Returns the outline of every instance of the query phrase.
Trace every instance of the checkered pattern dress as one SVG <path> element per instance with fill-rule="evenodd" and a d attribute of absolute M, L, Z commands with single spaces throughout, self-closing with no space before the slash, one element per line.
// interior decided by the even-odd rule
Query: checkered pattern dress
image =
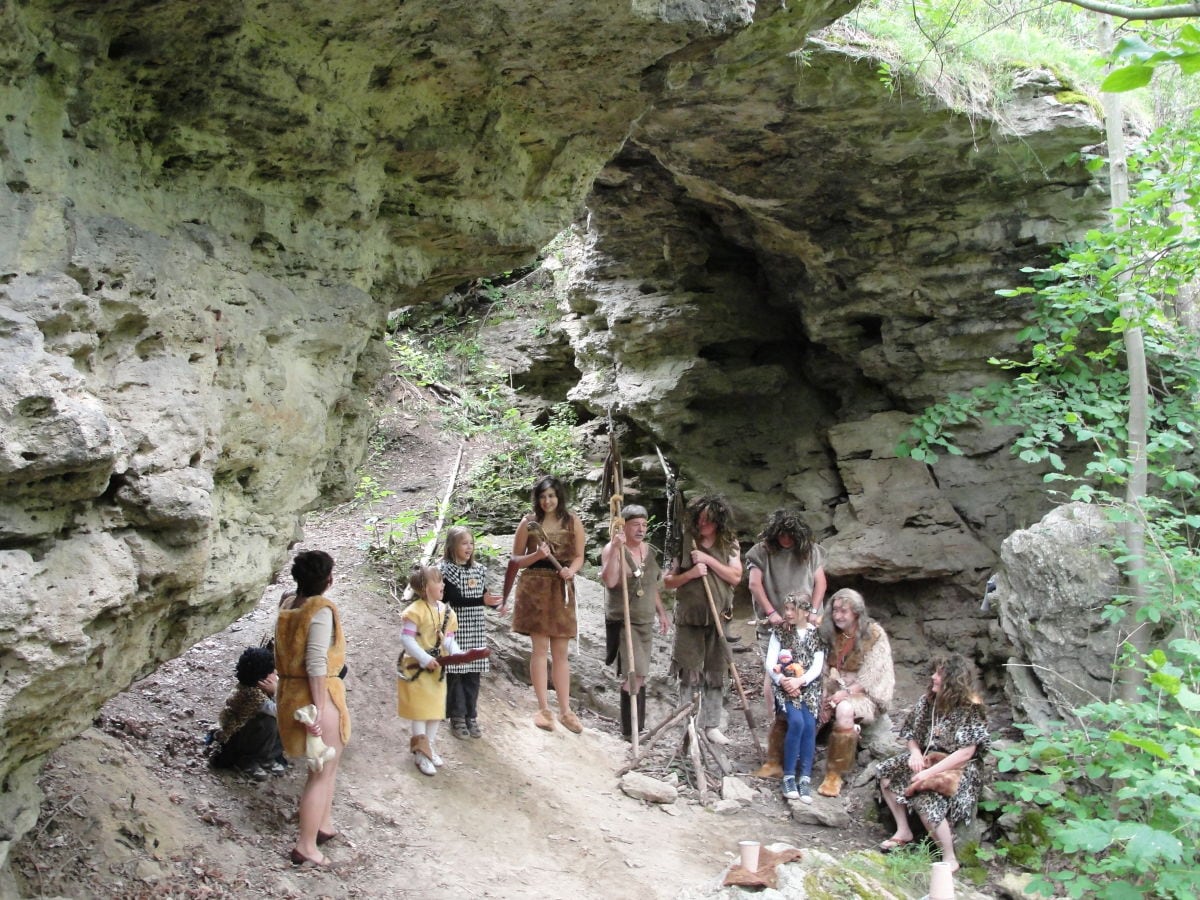
<path fill-rule="evenodd" d="M 479 563 L 463 566 L 444 560 L 437 564 L 443 575 L 445 589 L 444 598 L 455 611 L 458 621 L 457 644 L 463 650 L 487 647 L 487 627 L 483 597 L 488 585 L 487 569 Z M 451 674 L 486 673 L 490 671 L 489 660 L 485 658 L 468 663 L 447 666 L 446 671 Z"/>

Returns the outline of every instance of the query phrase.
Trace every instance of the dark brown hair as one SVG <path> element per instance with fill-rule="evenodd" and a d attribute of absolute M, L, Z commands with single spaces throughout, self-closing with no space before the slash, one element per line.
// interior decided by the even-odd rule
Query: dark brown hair
<path fill-rule="evenodd" d="M 298 553 L 294 559 L 291 569 L 291 574 L 297 585 L 297 597 L 301 599 L 319 595 L 327 588 L 333 571 L 334 561 L 329 554 L 319 550 L 311 550 Z"/>
<path fill-rule="evenodd" d="M 701 495 L 692 499 L 688 504 L 686 510 L 686 523 L 688 529 L 694 537 L 699 535 L 699 522 L 701 515 L 706 515 L 708 520 L 716 526 L 716 544 L 714 548 L 724 554 L 737 545 L 737 537 L 733 527 L 733 516 L 732 511 L 726 499 L 719 495 Z"/>
<path fill-rule="evenodd" d="M 571 520 L 571 514 L 568 508 L 565 488 L 561 480 L 553 476 L 547 475 L 539 479 L 532 488 L 532 503 L 534 516 L 539 523 L 543 521 L 544 515 L 539 503 L 540 494 L 547 489 L 553 489 L 558 500 L 556 514 L 560 524 L 564 528 L 569 527 Z"/>
<path fill-rule="evenodd" d="M 788 508 L 783 508 L 775 511 L 771 516 L 764 531 L 759 535 L 759 540 L 765 542 L 770 552 L 779 552 L 784 549 L 779 542 L 781 535 L 790 535 L 795 543 L 790 550 L 799 562 L 804 562 L 811 554 L 814 542 L 812 530 L 804 520 L 799 510 Z"/>

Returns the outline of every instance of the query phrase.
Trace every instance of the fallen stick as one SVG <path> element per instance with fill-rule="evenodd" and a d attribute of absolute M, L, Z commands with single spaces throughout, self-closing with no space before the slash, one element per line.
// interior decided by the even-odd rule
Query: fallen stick
<path fill-rule="evenodd" d="M 695 704 L 690 702 L 680 707 L 666 720 L 647 733 L 641 752 L 625 766 L 616 773 L 618 777 L 634 769 L 638 764 L 649 752 L 660 735 L 667 729 L 676 724 L 689 713 L 693 710 Z"/>
<path fill-rule="evenodd" d="M 700 803 L 704 805 L 707 801 L 707 777 L 701 756 L 701 750 L 697 734 L 694 717 L 688 720 L 687 733 L 689 744 L 689 756 L 696 779 Z"/>

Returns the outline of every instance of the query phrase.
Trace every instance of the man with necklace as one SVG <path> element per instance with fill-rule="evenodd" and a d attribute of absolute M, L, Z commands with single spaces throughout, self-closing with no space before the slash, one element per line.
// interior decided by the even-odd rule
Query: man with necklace
<path fill-rule="evenodd" d="M 662 574 L 653 548 L 646 542 L 648 513 L 643 506 L 630 504 L 620 510 L 624 525 L 602 549 L 600 575 L 606 590 L 606 621 L 609 652 L 606 662 L 619 658 L 618 673 L 624 676 L 621 688 L 621 720 L 623 736 L 630 740 L 633 726 L 628 672 L 634 672 L 633 686 L 637 693 L 638 731 L 645 731 L 645 680 L 649 672 L 654 627 L 656 620 L 662 635 L 668 634 L 669 621 L 661 599 Z M 633 636 L 633 661 L 628 660 L 628 645 L 624 625 L 624 609 L 626 596 L 628 600 L 630 626 Z"/>

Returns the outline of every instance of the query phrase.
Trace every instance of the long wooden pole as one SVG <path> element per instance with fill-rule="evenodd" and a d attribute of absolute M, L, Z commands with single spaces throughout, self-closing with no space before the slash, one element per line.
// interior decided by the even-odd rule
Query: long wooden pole
<path fill-rule="evenodd" d="M 448 480 L 443 498 L 439 506 L 439 515 L 432 534 L 427 542 L 422 554 L 421 561 L 422 566 L 428 565 L 437 542 L 448 511 L 453 491 L 461 465 L 465 447 L 465 441 L 460 444 L 452 471 Z M 407 603 L 412 599 L 413 593 L 411 586 L 406 586 L 401 599 L 403 603 Z"/>
<path fill-rule="evenodd" d="M 712 592 L 706 575 L 703 582 L 715 628 L 734 682 L 742 703 L 749 730 L 759 756 L 760 763 L 765 760 L 765 754 L 759 739 L 751 712 L 751 708 L 730 649 L 720 624 L 720 619 Z"/>
<path fill-rule="evenodd" d="M 628 669 L 627 674 L 627 691 L 630 702 L 632 753 L 635 758 L 639 754 L 638 699 L 636 688 L 636 670 L 630 606 L 627 581 L 625 573 L 624 546 L 618 548 L 614 545 L 614 551 L 619 549 L 618 562 L 618 571 L 622 594 L 624 627 Z M 625 521 L 619 513 L 623 498 L 622 493 L 615 493 L 610 499 L 610 540 L 624 527 Z M 621 488 L 618 475 L 617 489 Z"/>

